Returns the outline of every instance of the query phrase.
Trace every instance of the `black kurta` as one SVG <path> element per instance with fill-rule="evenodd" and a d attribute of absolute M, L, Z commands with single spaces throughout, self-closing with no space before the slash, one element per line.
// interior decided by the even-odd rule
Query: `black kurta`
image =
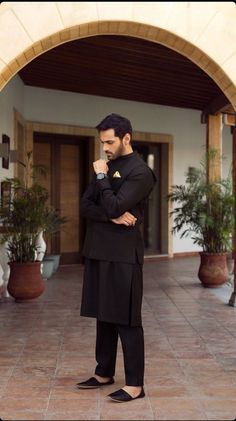
<path fill-rule="evenodd" d="M 81 316 L 95 317 L 99 320 L 121 324 L 141 325 L 142 279 L 143 250 L 143 243 L 140 231 L 140 225 L 143 219 L 144 204 L 154 185 L 155 177 L 150 169 L 137 153 L 127 154 L 109 162 L 108 178 L 101 180 L 94 179 L 84 194 L 81 203 L 81 209 L 82 215 L 88 218 L 88 224 L 83 253 L 86 258 L 85 265 L 83 290 L 81 306 Z M 135 227 L 114 224 L 111 219 L 121 216 L 125 211 L 129 211 L 138 218 Z"/>

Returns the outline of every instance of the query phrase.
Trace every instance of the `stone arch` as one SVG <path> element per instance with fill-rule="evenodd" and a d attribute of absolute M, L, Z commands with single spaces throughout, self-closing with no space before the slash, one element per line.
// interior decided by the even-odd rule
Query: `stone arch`
<path fill-rule="evenodd" d="M 208 74 L 220 88 L 236 110 L 236 76 L 235 72 L 236 64 L 236 8 L 231 8 L 235 5 L 230 2 L 225 6 L 220 3 L 202 4 L 191 2 L 175 3 L 169 2 L 145 3 L 122 3 L 122 8 L 119 3 L 101 3 L 97 2 L 87 3 L 63 3 L 50 2 L 42 3 L 7 2 L 0 5 L 0 89 L 2 89 L 15 74 L 28 63 L 41 54 L 59 45 L 76 39 L 98 35 L 122 35 L 136 37 L 161 44 L 174 50 L 187 57 Z M 9 38 L 13 41 L 9 49 Z M 216 32 L 218 45 L 216 49 Z M 32 18 L 32 12 L 36 19 Z"/>

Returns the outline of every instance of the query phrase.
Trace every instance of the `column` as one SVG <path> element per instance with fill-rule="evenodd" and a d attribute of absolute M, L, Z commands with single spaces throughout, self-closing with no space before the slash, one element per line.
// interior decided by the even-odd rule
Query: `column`
<path fill-rule="evenodd" d="M 232 141 L 233 145 L 233 154 L 232 152 L 233 158 L 233 186 L 235 198 L 234 215 L 234 219 L 236 222 L 236 127 L 235 125 L 232 129 L 233 133 L 233 137 Z M 234 235 L 233 242 L 234 246 L 233 248 L 234 268 L 234 290 L 231 296 L 228 304 L 231 306 L 235 307 L 236 295 L 236 266 L 235 261 L 236 255 L 235 250 L 236 252 L 236 229 L 234 229 Z"/>
<path fill-rule="evenodd" d="M 212 161 L 211 159 L 207 170 L 208 178 L 209 182 L 212 182 L 220 178 L 222 173 L 221 163 L 222 147 L 222 117 L 221 113 L 216 115 L 207 115 L 207 136 L 206 149 L 208 154 L 212 150 L 219 151 L 218 155 Z"/>

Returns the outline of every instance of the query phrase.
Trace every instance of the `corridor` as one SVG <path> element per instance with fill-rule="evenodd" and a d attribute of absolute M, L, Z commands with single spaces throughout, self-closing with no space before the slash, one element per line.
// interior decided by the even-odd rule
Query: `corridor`
<path fill-rule="evenodd" d="M 117 361 L 116 383 L 101 390 L 77 390 L 75 384 L 79 381 L 85 380 L 93 374 L 95 364 L 94 357 L 95 323 L 93 319 L 81 318 L 79 314 L 83 269 L 82 265 L 61 266 L 57 273 L 50 279 L 46 281 L 46 289 L 41 297 L 30 302 L 17 303 L 11 298 L 0 301 L 0 416 L 2 420 L 174 420 L 234 420 L 236 416 L 236 309 L 227 305 L 233 288 L 227 284 L 218 290 L 202 288 L 197 276 L 199 261 L 198 257 L 169 260 L 147 261 L 144 266 L 144 285 L 143 318 L 146 353 L 145 388 L 146 398 L 126 403 L 116 403 L 106 398 L 107 394 L 122 387 L 124 381 L 122 356 L 120 343 Z"/>

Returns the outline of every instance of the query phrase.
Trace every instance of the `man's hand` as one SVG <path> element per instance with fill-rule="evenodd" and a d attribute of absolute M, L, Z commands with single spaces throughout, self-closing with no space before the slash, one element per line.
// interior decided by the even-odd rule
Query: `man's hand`
<path fill-rule="evenodd" d="M 106 161 L 104 159 L 100 159 L 94 162 L 93 163 L 93 167 L 96 174 L 101 173 L 105 173 L 106 175 L 108 171 L 108 167 Z"/>
<path fill-rule="evenodd" d="M 137 218 L 129 212 L 127 211 L 119 217 L 114 219 L 111 219 L 112 222 L 116 224 L 122 224 L 128 226 L 134 226 L 137 220 Z"/>

